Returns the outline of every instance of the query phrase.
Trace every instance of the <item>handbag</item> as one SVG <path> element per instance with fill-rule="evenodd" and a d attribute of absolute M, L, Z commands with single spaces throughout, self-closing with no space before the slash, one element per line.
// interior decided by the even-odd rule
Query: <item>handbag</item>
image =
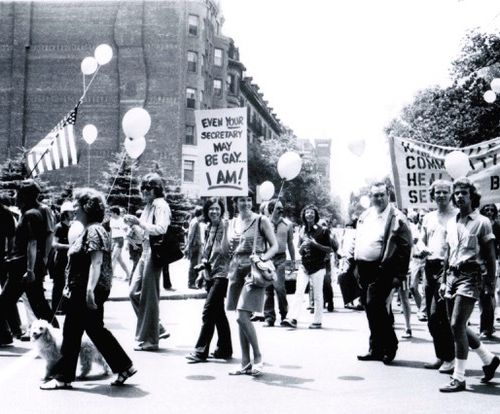
<path fill-rule="evenodd" d="M 270 285 L 277 280 L 277 276 L 275 266 L 271 259 L 266 261 L 259 260 L 259 261 L 251 263 L 251 271 L 249 277 L 250 283 L 254 286 L 264 288 Z M 254 234 L 254 238 L 252 255 L 256 255 L 256 248 L 257 232 L 260 231 L 260 224 L 261 218 L 260 215 L 257 221 L 256 219 L 256 226 Z"/>
<path fill-rule="evenodd" d="M 161 267 L 182 259 L 184 256 L 179 243 L 173 229 L 172 225 L 170 224 L 167 229 L 166 233 L 161 235 L 149 236 L 151 251 L 151 257 L 154 264 Z M 153 211 L 153 224 L 155 223 L 154 210 Z"/>

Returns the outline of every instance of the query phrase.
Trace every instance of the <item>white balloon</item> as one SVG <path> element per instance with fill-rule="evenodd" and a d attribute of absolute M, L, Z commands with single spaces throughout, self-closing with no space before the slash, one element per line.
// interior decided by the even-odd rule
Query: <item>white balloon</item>
<path fill-rule="evenodd" d="M 365 144 L 366 144 L 364 139 L 354 139 L 349 142 L 348 147 L 350 151 L 354 154 L 359 157 L 362 156 L 365 150 Z"/>
<path fill-rule="evenodd" d="M 98 66 L 98 64 L 97 60 L 93 57 L 86 57 L 82 60 L 81 65 L 81 70 L 84 75 L 89 75 L 93 74 L 96 70 Z"/>
<path fill-rule="evenodd" d="M 496 95 L 494 91 L 490 90 L 488 90 L 483 94 L 483 98 L 487 103 L 491 103 L 495 102 L 496 98 Z"/>
<path fill-rule="evenodd" d="M 269 181 L 264 181 L 260 186 L 259 190 L 261 198 L 263 201 L 267 201 L 271 199 L 274 195 L 275 191 L 275 188 L 273 183 Z"/>
<path fill-rule="evenodd" d="M 86 124 L 82 131 L 83 138 L 89 146 L 90 145 L 96 140 L 98 134 L 98 130 L 95 126 L 91 124 Z"/>
<path fill-rule="evenodd" d="M 122 128 L 124 132 L 127 137 L 136 138 L 144 137 L 150 129 L 151 123 L 151 118 L 148 112 L 144 109 L 139 107 L 135 107 L 126 112 L 122 120 Z"/>
<path fill-rule="evenodd" d="M 137 159 L 144 151 L 146 147 L 146 141 L 144 137 L 137 138 L 135 139 L 131 139 L 130 137 L 126 137 L 124 143 L 125 149 L 128 155 L 133 159 Z"/>
<path fill-rule="evenodd" d="M 494 93 L 500 93 L 500 78 L 495 78 L 491 81 L 490 86 Z"/>
<path fill-rule="evenodd" d="M 113 51 L 111 47 L 107 44 L 100 44 L 95 50 L 94 55 L 96 60 L 99 64 L 100 65 L 104 65 L 110 62 L 113 56 Z"/>
<path fill-rule="evenodd" d="M 368 209 L 366 208 L 370 207 L 370 200 L 368 196 L 367 195 L 364 195 L 360 198 L 359 202 L 361 206 L 365 209 Z"/>
<path fill-rule="evenodd" d="M 454 179 L 459 177 L 466 176 L 470 169 L 470 164 L 469 159 L 467 155 L 460 151 L 453 151 L 446 155 L 445 160 L 445 166 L 446 170 L 450 176 Z"/>
<path fill-rule="evenodd" d="M 302 164 L 302 160 L 299 154 L 292 151 L 290 151 L 285 153 L 279 158 L 277 166 L 278 172 L 281 178 L 285 180 L 291 180 L 295 178 L 300 172 Z"/>
<path fill-rule="evenodd" d="M 68 240 L 70 245 L 73 243 L 84 230 L 84 226 L 83 225 L 80 221 L 77 220 L 73 220 L 71 224 L 68 233 Z"/>

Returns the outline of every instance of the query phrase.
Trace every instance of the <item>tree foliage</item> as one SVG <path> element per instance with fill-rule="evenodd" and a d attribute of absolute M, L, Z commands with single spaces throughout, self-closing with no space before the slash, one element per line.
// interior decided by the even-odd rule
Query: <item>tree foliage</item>
<path fill-rule="evenodd" d="M 123 151 L 120 153 L 115 153 L 103 171 L 101 181 L 97 183 L 98 188 L 102 191 L 107 198 L 107 202 L 108 206 L 119 206 L 125 208 L 129 213 L 134 214 L 137 209 L 141 208 L 143 203 L 139 189 L 138 162 L 127 157 Z"/>
<path fill-rule="evenodd" d="M 309 204 L 315 204 L 319 209 L 322 217 L 339 219 L 339 199 L 332 200 L 330 190 L 319 175 L 316 160 L 303 157 L 303 164 L 300 174 L 295 179 L 285 182 L 282 200 L 285 207 L 285 214 L 296 222 L 300 222 L 300 213 L 303 207 Z M 249 168 L 249 186 L 253 188 L 265 181 L 270 181 L 275 185 L 277 197 L 282 181 L 277 170 L 277 164 L 280 156 L 287 151 L 298 151 L 296 136 L 288 133 L 277 138 L 251 142 L 249 146 L 248 162 Z"/>
<path fill-rule="evenodd" d="M 433 86 L 417 93 L 412 103 L 404 107 L 398 117 L 392 120 L 386 130 L 387 136 L 409 138 L 436 144 L 461 147 L 474 144 L 500 136 L 500 104 L 498 100 L 492 104 L 485 102 L 482 95 L 490 88 L 489 84 L 493 78 L 500 76 L 500 37 L 493 34 L 486 34 L 474 31 L 468 33 L 464 39 L 462 49 L 456 60 L 452 62 L 450 72 L 452 84 L 446 87 Z"/>

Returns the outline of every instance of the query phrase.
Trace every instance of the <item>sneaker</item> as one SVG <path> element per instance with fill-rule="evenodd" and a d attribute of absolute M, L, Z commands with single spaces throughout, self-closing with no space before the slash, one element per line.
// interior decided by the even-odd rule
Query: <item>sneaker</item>
<path fill-rule="evenodd" d="M 282 326 L 284 326 L 292 328 L 297 328 L 297 320 L 295 319 L 289 319 L 287 318 L 282 321 Z"/>
<path fill-rule="evenodd" d="M 206 358 L 201 357 L 195 353 L 191 353 L 185 356 L 188 361 L 188 363 L 192 364 L 197 363 L 206 362 Z"/>
<path fill-rule="evenodd" d="M 480 380 L 481 383 L 486 383 L 491 380 L 494 376 L 496 370 L 500 364 L 500 360 L 498 356 L 494 356 L 490 364 L 486 365 L 482 367 L 484 374 L 484 375 Z"/>
<path fill-rule="evenodd" d="M 249 319 L 253 322 L 261 322 L 265 320 L 264 316 L 256 315 L 254 315 Z"/>
<path fill-rule="evenodd" d="M 451 374 L 453 373 L 454 369 L 454 360 L 450 361 L 443 361 L 443 362 L 438 370 L 439 370 L 440 373 Z"/>
<path fill-rule="evenodd" d="M 439 389 L 440 392 L 448 392 L 446 393 L 464 391 L 466 390 L 466 384 L 465 380 L 463 381 L 457 380 L 459 379 L 452 378 L 449 384 L 446 385 L 440 388 Z"/>
<path fill-rule="evenodd" d="M 407 329 L 403 335 L 400 337 L 406 339 L 412 338 L 412 331 L 411 329 Z"/>
<path fill-rule="evenodd" d="M 313 323 L 309 325 L 309 329 L 320 329 L 322 328 L 322 324 L 320 323 Z"/>
<path fill-rule="evenodd" d="M 273 320 L 267 319 L 266 318 L 264 325 L 262 326 L 267 327 L 273 327 L 275 323 Z"/>

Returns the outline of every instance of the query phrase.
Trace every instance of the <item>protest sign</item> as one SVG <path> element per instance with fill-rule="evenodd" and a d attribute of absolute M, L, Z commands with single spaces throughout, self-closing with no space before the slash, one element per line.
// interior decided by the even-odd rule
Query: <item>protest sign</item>
<path fill-rule="evenodd" d="M 248 194 L 247 132 L 247 109 L 243 108 L 232 108 L 195 111 L 196 130 L 200 161 L 201 177 L 200 196 L 236 196 Z"/>
<path fill-rule="evenodd" d="M 498 161 L 500 157 L 500 137 L 477 144 L 461 148 L 455 148 L 429 144 L 409 139 L 397 138 L 390 138 L 391 161 L 398 208 L 435 208 L 434 204 L 430 198 L 429 189 L 431 183 L 438 179 L 452 180 L 445 168 L 445 156 L 453 151 L 460 151 L 468 156 L 471 169 L 467 175 L 479 188 L 482 195 L 481 204 L 494 203 L 500 202 L 500 165 Z"/>

